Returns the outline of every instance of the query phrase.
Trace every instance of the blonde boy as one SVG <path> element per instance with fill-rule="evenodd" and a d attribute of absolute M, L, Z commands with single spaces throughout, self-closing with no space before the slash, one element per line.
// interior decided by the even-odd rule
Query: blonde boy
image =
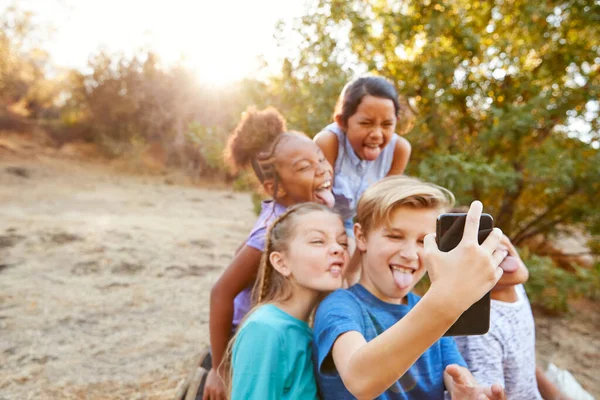
<path fill-rule="evenodd" d="M 498 266 L 507 251 L 496 251 L 502 234 L 497 228 L 480 247 L 477 242 L 478 223 L 482 208 L 481 203 L 474 201 L 469 211 L 462 242 L 450 253 L 441 253 L 437 248 L 434 235 L 437 216 L 452 206 L 454 198 L 448 190 L 413 178 L 393 176 L 378 182 L 365 191 L 358 204 L 355 230 L 357 249 L 361 253 L 362 273 L 359 283 L 346 290 L 335 291 L 322 302 L 316 314 L 314 328 L 313 359 L 316 365 L 316 376 L 323 399 L 442 399 L 446 389 L 454 399 L 504 399 L 504 393 L 501 386 L 484 387 L 479 385 L 467 369 L 453 339 L 441 336 L 465 310 L 493 287 L 503 273 Z M 420 298 L 410 292 L 428 270 L 432 284 L 426 295 Z"/>

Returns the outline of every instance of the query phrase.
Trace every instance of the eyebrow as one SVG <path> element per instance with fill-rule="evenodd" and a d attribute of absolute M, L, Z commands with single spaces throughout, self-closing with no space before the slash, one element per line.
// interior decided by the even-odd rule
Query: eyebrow
<path fill-rule="evenodd" d="M 386 226 L 385 231 L 390 232 L 395 232 L 404 233 L 404 230 L 400 228 L 388 227 L 387 228 Z"/>
<path fill-rule="evenodd" d="M 305 232 L 306 235 L 308 235 L 312 233 L 319 233 L 325 235 L 327 235 L 328 234 L 324 231 L 320 229 L 315 229 L 313 228 L 306 231 Z"/>
<path fill-rule="evenodd" d="M 300 159 L 292 163 L 294 164 L 291 164 L 295 167 L 298 164 L 305 161 L 310 163 L 310 159 L 309 161 L 308 159 L 304 157 Z"/>

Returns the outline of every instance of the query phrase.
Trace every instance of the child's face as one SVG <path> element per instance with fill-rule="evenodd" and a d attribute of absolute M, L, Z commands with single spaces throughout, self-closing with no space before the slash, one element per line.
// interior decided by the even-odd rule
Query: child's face
<path fill-rule="evenodd" d="M 395 130 L 397 119 L 393 102 L 389 99 L 376 97 L 368 95 L 363 98 L 356 111 L 348 120 L 347 124 L 344 128 L 349 141 L 357 156 L 364 160 L 371 161 L 377 159 L 384 147 L 389 143 Z"/>
<path fill-rule="evenodd" d="M 347 248 L 348 240 L 342 221 L 338 216 L 328 212 L 315 211 L 304 215 L 295 220 L 294 235 L 288 245 L 288 250 L 280 254 L 280 259 L 272 264 L 279 262 L 284 276 L 291 276 L 294 287 L 319 292 L 329 292 L 342 287 L 342 274 L 348 262 L 349 257 Z"/>
<path fill-rule="evenodd" d="M 373 228 L 365 236 L 358 225 L 355 230 L 356 236 L 357 249 L 361 251 L 363 269 L 360 282 L 366 289 L 381 300 L 390 303 L 400 304 L 405 296 L 410 292 L 423 276 L 426 271 L 422 263 L 424 237 L 428 234 L 436 231 L 436 220 L 441 210 L 435 209 L 417 209 L 406 206 L 400 206 L 391 213 L 389 227 L 384 224 Z"/>
<path fill-rule="evenodd" d="M 320 148 L 309 138 L 297 135 L 287 138 L 277 147 L 277 171 L 279 179 L 279 192 L 278 201 L 287 206 L 307 202 L 314 202 L 326 205 L 331 208 L 334 204 L 334 199 L 331 191 L 332 187 L 333 169 L 324 156 Z"/>

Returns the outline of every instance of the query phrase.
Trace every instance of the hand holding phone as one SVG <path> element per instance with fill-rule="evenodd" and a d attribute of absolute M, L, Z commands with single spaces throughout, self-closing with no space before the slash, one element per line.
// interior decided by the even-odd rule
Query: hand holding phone
<path fill-rule="evenodd" d="M 461 223 L 448 225 L 448 231 L 455 233 L 453 238 L 444 238 L 440 235 L 439 242 L 446 246 L 457 245 L 454 249 L 443 253 L 437 246 L 434 235 L 427 235 L 425 242 L 425 255 L 423 260 L 429 274 L 432 284 L 430 290 L 434 290 L 446 300 L 449 312 L 461 314 L 487 294 L 494 286 L 502 275 L 502 269 L 497 267 L 507 253 L 496 251 L 502 235 L 501 231 L 496 228 L 487 233 L 488 237 L 480 244 L 479 239 L 479 229 L 482 206 L 481 202 L 476 201 L 471 204 L 470 209 L 464 219 L 464 230 Z M 478 333 L 464 331 L 459 334 L 478 334 L 483 331 L 480 324 L 477 328 Z M 457 335 L 456 331 L 449 331 L 449 334 Z M 489 324 L 489 312 L 485 322 Z M 457 233 L 463 233 L 458 239 Z M 484 226 L 484 230 L 489 228 Z"/>
<path fill-rule="evenodd" d="M 490 317 L 490 293 L 488 292 L 464 312 L 445 334 L 445 336 L 472 335 L 479 335 L 487 333 L 489 329 Z M 449 252 L 459 245 L 463 237 L 467 215 L 466 213 L 446 213 L 440 215 L 437 220 L 436 238 L 440 251 L 445 252 Z M 493 230 L 493 218 L 488 214 L 481 214 L 479 224 L 477 236 L 479 245 L 481 245 Z"/>

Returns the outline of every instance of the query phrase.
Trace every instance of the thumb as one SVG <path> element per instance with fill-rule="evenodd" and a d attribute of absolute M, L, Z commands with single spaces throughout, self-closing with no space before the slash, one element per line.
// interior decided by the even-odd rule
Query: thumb
<path fill-rule="evenodd" d="M 437 252 L 439 251 L 438 246 L 436 242 L 436 236 L 434 233 L 430 233 L 424 237 L 424 250 L 427 252 Z"/>
<path fill-rule="evenodd" d="M 493 384 L 491 388 L 492 394 L 492 398 L 496 400 L 505 400 L 506 396 L 503 387 L 499 384 Z"/>
<path fill-rule="evenodd" d="M 452 365 L 447 366 L 445 371 L 453 380 L 455 384 L 463 385 L 467 383 L 463 374 L 459 366 L 455 364 L 450 364 Z"/>
<path fill-rule="evenodd" d="M 495 272 L 495 281 L 496 283 L 500 280 L 503 275 L 504 271 L 501 267 L 497 266 Z"/>

